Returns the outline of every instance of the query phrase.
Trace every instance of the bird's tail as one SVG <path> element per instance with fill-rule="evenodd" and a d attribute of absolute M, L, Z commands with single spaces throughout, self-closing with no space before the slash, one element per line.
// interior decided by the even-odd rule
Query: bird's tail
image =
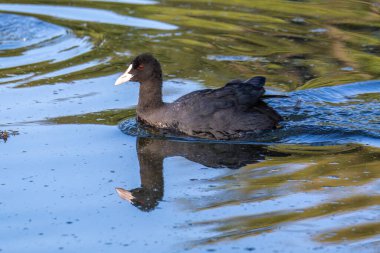
<path fill-rule="evenodd" d="M 244 83 L 256 86 L 257 87 L 263 87 L 265 85 L 266 79 L 265 77 L 261 76 L 257 76 L 253 77 L 245 81 L 244 82 Z"/>

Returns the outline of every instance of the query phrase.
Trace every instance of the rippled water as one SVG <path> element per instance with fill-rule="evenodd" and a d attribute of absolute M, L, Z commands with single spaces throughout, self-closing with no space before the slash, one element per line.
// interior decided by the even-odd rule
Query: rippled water
<path fill-rule="evenodd" d="M 0 136 L 1 206 L 0 252 L 185 252 L 380 252 L 380 188 L 378 172 L 380 165 L 380 80 L 380 4 L 375 1 L 307 1 L 143 0 L 11 1 L 0 1 Z M 171 101 L 188 92 L 206 87 L 219 87 L 231 79 L 242 79 L 257 75 L 266 75 L 268 93 L 283 94 L 289 98 L 267 100 L 285 117 L 281 129 L 265 132 L 241 143 L 210 142 L 178 136 L 164 136 L 141 129 L 134 120 L 138 91 L 137 83 L 114 88 L 114 81 L 133 56 L 146 51 L 154 53 L 162 63 L 165 74 L 164 100 Z"/>

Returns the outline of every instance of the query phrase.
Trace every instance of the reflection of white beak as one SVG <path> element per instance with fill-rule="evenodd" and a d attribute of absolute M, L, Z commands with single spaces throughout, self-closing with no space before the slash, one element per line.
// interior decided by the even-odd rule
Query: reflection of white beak
<path fill-rule="evenodd" d="M 133 75 L 129 73 L 132 68 L 132 63 L 128 68 L 125 73 L 116 80 L 115 85 L 119 85 L 124 83 L 130 81 L 130 80 L 133 76 Z"/>
<path fill-rule="evenodd" d="M 120 197 L 125 200 L 127 200 L 132 203 L 132 202 L 134 198 L 131 192 L 126 190 L 122 188 L 115 188 L 115 189 L 119 196 Z"/>

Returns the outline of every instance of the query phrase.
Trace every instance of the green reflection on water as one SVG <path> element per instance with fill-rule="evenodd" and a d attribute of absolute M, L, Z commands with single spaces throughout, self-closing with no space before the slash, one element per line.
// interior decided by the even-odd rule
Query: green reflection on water
<path fill-rule="evenodd" d="M 245 78 L 258 74 L 268 76 L 269 85 L 286 90 L 302 89 L 379 78 L 380 69 L 379 44 L 380 21 L 378 8 L 374 1 L 363 2 L 355 1 L 318 1 L 298 2 L 276 1 L 240 1 L 170 0 L 154 5 L 134 5 L 121 3 L 82 1 L 60 1 L 60 5 L 94 8 L 113 11 L 117 13 L 162 21 L 179 26 L 179 30 L 163 31 L 148 29 L 138 29 L 124 26 L 59 19 L 40 15 L 34 15 L 44 20 L 70 28 L 79 37 L 88 37 L 93 45 L 92 51 L 60 63 L 43 62 L 19 68 L 4 69 L 0 70 L 0 76 L 33 72 L 39 75 L 95 60 L 101 62 L 95 66 L 54 77 L 39 79 L 21 85 L 26 86 L 50 84 L 100 76 L 121 71 L 132 56 L 146 51 L 154 53 L 162 60 L 165 73 L 171 76 L 199 80 L 210 86 L 220 86 L 230 79 Z M 264 57 L 264 61 L 247 61 L 235 60 L 217 61 L 208 57 L 210 55 Z M 58 4 L 54 1 L 43 0 L 33 3 L 46 4 Z M 20 0 L 16 3 L 31 3 Z"/>
<path fill-rule="evenodd" d="M 274 157 L 267 157 L 265 161 L 247 166 L 227 176 L 216 178 L 211 182 L 218 185 L 215 197 L 210 198 L 197 208 L 198 212 L 218 208 L 242 205 L 242 203 L 253 204 L 269 200 L 281 203 L 283 198 L 299 193 L 306 193 L 310 197 L 305 197 L 305 201 L 315 199 L 314 194 L 326 194 L 324 202 L 307 207 L 295 207 L 288 209 L 281 209 L 259 214 L 237 216 L 221 219 L 198 222 L 198 225 L 212 226 L 213 231 L 219 232 L 217 236 L 207 238 L 196 243 L 208 244 L 226 240 L 232 240 L 276 230 L 287 224 L 301 222 L 309 219 L 309 223 L 318 223 L 318 219 L 352 213 L 360 211 L 365 211 L 372 207 L 380 206 L 380 196 L 378 191 L 371 191 L 365 192 L 361 191 L 362 187 L 370 189 L 370 185 L 380 179 L 380 149 L 366 146 L 348 144 L 348 145 L 315 147 L 311 146 L 285 145 L 270 147 L 272 151 L 281 152 L 290 156 Z M 379 235 L 378 223 L 359 224 L 354 227 L 345 227 L 336 222 L 332 224 L 340 228 L 329 231 L 323 231 L 314 239 L 324 242 L 338 242 L 346 240 L 358 240 Z"/>
<path fill-rule="evenodd" d="M 138 5 L 104 2 L 62 0 L 60 5 L 108 10 L 121 14 L 162 21 L 179 26 L 177 30 L 167 31 L 144 29 L 115 25 L 67 20 L 40 15 L 34 15 L 42 20 L 66 27 L 76 36 L 91 43 L 91 51 L 60 62 L 43 62 L 0 70 L 0 78 L 34 72 L 35 80 L 24 79 L 17 87 L 27 87 L 59 83 L 64 83 L 122 72 L 132 56 L 147 51 L 154 53 L 161 60 L 166 76 L 196 80 L 213 87 L 221 86 L 231 79 L 246 78 L 256 75 L 265 75 L 268 79 L 268 85 L 285 91 L 329 86 L 362 80 L 376 79 L 380 77 L 380 10 L 377 1 L 306 1 L 292 2 L 288 1 L 244 0 L 167 0 L 155 5 Z M 234 192 L 234 198 L 229 198 L 227 193 L 223 198 L 208 200 L 196 210 L 200 211 L 273 199 L 301 192 L 312 194 L 330 189 L 360 188 L 379 179 L 380 151 L 375 148 L 356 145 L 322 147 L 292 146 L 275 146 L 270 149 L 291 155 L 284 157 L 269 157 L 263 162 L 247 166 L 233 174 L 215 179 L 219 184 L 217 191 L 224 193 Z M 366 209 L 380 204 L 380 197 L 376 194 L 352 194 L 347 197 L 330 196 L 334 199 L 299 210 L 280 210 L 258 215 L 246 215 L 217 220 L 200 222 L 199 225 L 212 225 L 220 235 L 201 241 L 205 243 L 234 239 L 276 230 L 280 225 L 307 219 L 323 217 Z M 134 109 L 124 109 L 55 118 L 49 121 L 58 124 L 101 124 L 114 125 L 122 119 L 134 116 Z M 343 240 L 357 240 L 379 235 L 379 222 L 321 232 L 315 239 L 322 242 L 339 242 Z M 49 77 L 42 76 L 53 72 L 94 61 L 99 63 L 92 66 Z M 57 5 L 57 1 L 47 0 L 32 1 L 28 0 L 4 1 L 0 3 L 16 3 Z M 23 49 L 0 52 L 0 57 L 22 55 Z"/>
<path fill-rule="evenodd" d="M 54 118 L 45 121 L 46 123 L 65 124 L 91 124 L 112 125 L 116 125 L 122 120 L 126 118 L 130 118 L 136 115 L 135 109 L 117 109 L 111 110 L 104 111 L 85 114 L 79 115 L 66 116 Z"/>
<path fill-rule="evenodd" d="M 369 238 L 374 236 L 380 234 L 380 222 L 376 222 L 374 223 L 365 224 L 354 226 L 348 227 L 338 230 L 329 231 L 322 234 L 317 237 L 316 239 L 322 242 L 336 243 L 350 241 L 355 241 Z"/>

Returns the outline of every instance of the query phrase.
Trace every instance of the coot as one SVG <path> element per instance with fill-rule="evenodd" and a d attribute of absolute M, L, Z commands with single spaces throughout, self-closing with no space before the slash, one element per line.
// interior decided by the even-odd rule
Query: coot
<path fill-rule="evenodd" d="M 136 57 L 131 63 L 125 73 L 116 80 L 115 85 L 119 85 L 128 81 L 140 82 L 139 98 L 137 108 L 137 118 L 138 122 L 153 128 L 162 129 L 195 137 L 220 140 L 241 139 L 258 132 L 265 130 L 273 129 L 277 127 L 282 118 L 275 110 L 262 101 L 263 95 L 265 92 L 264 86 L 265 82 L 265 77 L 257 76 L 245 81 L 235 80 L 228 82 L 224 87 L 216 89 L 206 89 L 195 91 L 181 97 L 172 103 L 164 103 L 162 99 L 162 84 L 163 80 L 161 66 L 158 60 L 154 58 L 151 54 L 145 53 Z"/>

